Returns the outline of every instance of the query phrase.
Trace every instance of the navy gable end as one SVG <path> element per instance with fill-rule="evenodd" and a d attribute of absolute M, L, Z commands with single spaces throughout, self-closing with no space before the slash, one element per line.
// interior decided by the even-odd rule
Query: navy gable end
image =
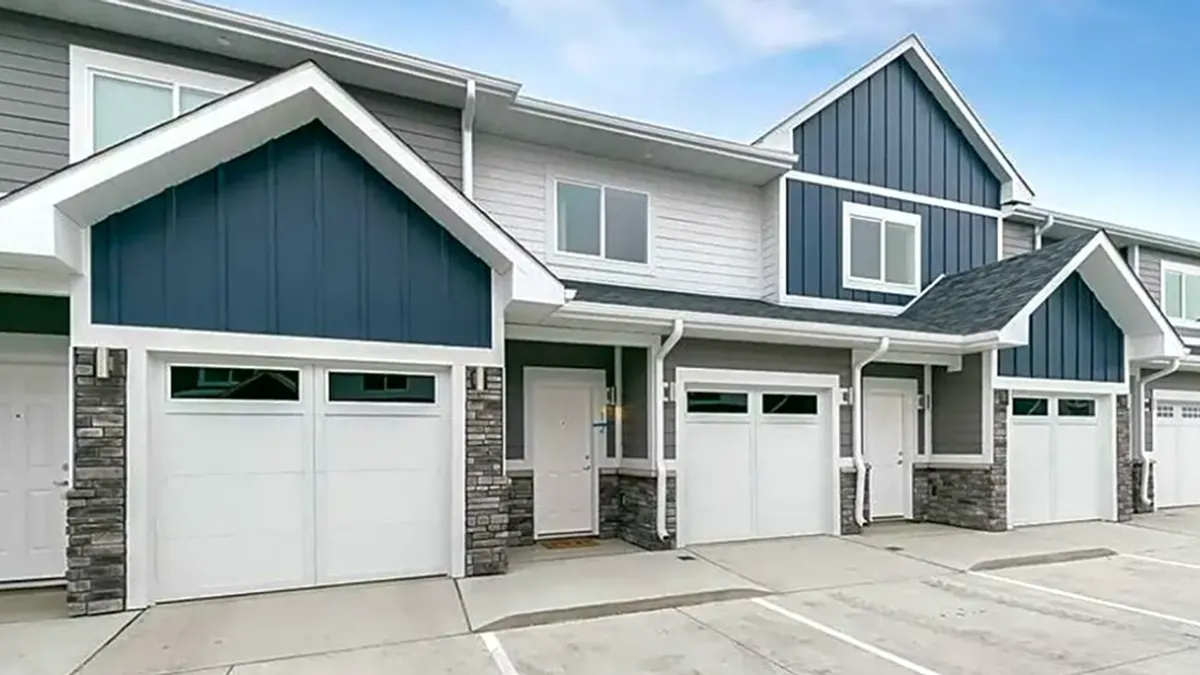
<path fill-rule="evenodd" d="M 491 269 L 323 125 L 314 122 L 110 217 L 92 227 L 92 321 L 103 324 L 469 347 L 490 347 L 492 340 Z"/>

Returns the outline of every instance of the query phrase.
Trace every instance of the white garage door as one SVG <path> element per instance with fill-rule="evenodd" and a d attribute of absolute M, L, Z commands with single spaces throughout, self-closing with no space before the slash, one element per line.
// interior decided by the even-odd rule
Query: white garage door
<path fill-rule="evenodd" d="M 160 479 L 156 485 L 156 574 L 158 599 L 167 600 L 309 586 L 320 584 L 447 573 L 449 560 L 448 485 L 449 429 L 442 399 L 448 399 L 443 376 L 429 373 L 335 371 L 313 366 L 260 368 L 175 364 L 165 368 L 167 397 L 152 423 L 154 459 Z"/>
<path fill-rule="evenodd" d="M 1154 481 L 1154 500 L 1157 507 L 1187 506 L 1200 504 L 1200 403 L 1168 400 L 1156 403 L 1152 444 L 1155 461 L 1153 477 Z"/>
<path fill-rule="evenodd" d="M 1017 396 L 1012 399 L 1008 444 L 1008 453 L 1012 525 L 1028 525 L 1104 518 L 1111 500 L 1110 475 L 1115 463 L 1114 447 L 1107 418 L 1098 399 L 1073 397 Z"/>
<path fill-rule="evenodd" d="M 833 531 L 833 453 L 829 425 L 829 395 L 811 391 L 790 391 L 779 388 L 751 388 L 719 389 L 699 387 L 685 391 L 679 448 L 683 469 L 683 508 L 679 516 L 682 543 L 689 544 L 823 533 Z"/>

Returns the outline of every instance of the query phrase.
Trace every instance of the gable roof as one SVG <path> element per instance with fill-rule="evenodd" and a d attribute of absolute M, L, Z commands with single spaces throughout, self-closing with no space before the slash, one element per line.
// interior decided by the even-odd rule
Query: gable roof
<path fill-rule="evenodd" d="M 792 150 L 792 134 L 795 129 L 897 59 L 904 58 L 961 131 L 967 140 L 987 164 L 989 168 L 1002 182 L 1002 202 L 1030 203 L 1034 195 L 1033 191 L 960 93 L 923 43 L 916 35 L 910 35 L 808 103 L 753 141 L 752 145 L 785 150 Z"/>
<path fill-rule="evenodd" d="M 0 198 L 0 250 L 11 240 L 36 240 L 75 271 L 85 270 L 79 232 L 101 220 L 315 120 L 323 124 L 491 268 L 510 277 L 509 299 L 552 309 L 565 303 L 565 289 L 552 272 L 475 204 L 419 156 L 314 63 L 307 62 L 164 123 Z"/>

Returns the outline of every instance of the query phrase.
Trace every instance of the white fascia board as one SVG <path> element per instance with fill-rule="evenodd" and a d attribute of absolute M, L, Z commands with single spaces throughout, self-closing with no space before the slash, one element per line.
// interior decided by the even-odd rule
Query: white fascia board
<path fill-rule="evenodd" d="M 753 145 L 781 150 L 792 150 L 792 134 L 795 129 L 897 59 L 905 58 L 923 82 L 955 122 L 968 140 L 989 166 L 1002 180 L 1002 202 L 1030 203 L 1034 197 L 1033 191 L 949 79 L 945 72 L 916 35 L 910 35 L 808 103 L 754 141 Z"/>
<path fill-rule="evenodd" d="M 541 263 L 314 64 L 306 63 L 251 87 L 247 87 L 50 176 L 0 200 L 0 224 L 20 216 L 55 209 L 84 228 L 316 119 L 320 121 L 494 270 L 510 277 L 510 300 L 558 308 L 567 300 L 563 284 Z M 37 218 L 49 224 L 51 214 Z"/>
<path fill-rule="evenodd" d="M 1078 272 L 1106 310 L 1130 340 L 1129 359 L 1141 359 L 1158 357 L 1182 357 L 1188 354 L 1187 348 L 1157 304 L 1121 257 L 1109 238 L 1102 232 L 1097 232 L 1089 242 L 1036 294 L 1027 303 L 1000 332 L 1003 339 L 1027 341 L 1029 318 L 1072 273 Z"/>
<path fill-rule="evenodd" d="M 1067 225 L 1086 230 L 1103 230 L 1113 236 L 1134 241 L 1144 245 L 1170 252 L 1200 257 L 1200 242 L 1193 240 L 1141 229 L 1134 227 L 1028 205 L 1020 205 L 1013 211 L 1018 215 L 1043 223 L 1052 216 L 1057 226 Z"/>

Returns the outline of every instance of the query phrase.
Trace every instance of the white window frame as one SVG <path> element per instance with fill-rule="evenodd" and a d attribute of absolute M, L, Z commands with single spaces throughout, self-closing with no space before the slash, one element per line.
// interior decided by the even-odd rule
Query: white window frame
<path fill-rule="evenodd" d="M 552 261 L 574 266 L 584 266 L 599 269 L 623 269 L 629 271 L 645 273 L 653 269 L 653 197 L 649 191 L 611 182 L 582 179 L 566 176 L 555 176 L 550 181 L 550 206 L 548 215 L 549 253 Z M 646 262 L 637 262 L 607 258 L 605 254 L 606 216 L 605 193 L 609 189 L 643 195 L 646 199 Z M 600 204 L 600 255 L 594 255 L 567 251 L 559 248 L 558 197 L 560 184 L 599 189 L 601 193 Z"/>
<path fill-rule="evenodd" d="M 128 81 L 173 88 L 174 108 L 178 116 L 180 88 L 194 89 L 222 95 L 228 94 L 249 84 L 249 81 L 219 75 L 130 56 L 71 45 L 69 52 L 69 150 L 71 163 L 78 162 L 94 153 L 92 101 L 93 81 L 96 74 Z"/>
<path fill-rule="evenodd" d="M 1169 315 L 1166 303 L 1166 292 L 1167 288 L 1166 279 L 1168 273 L 1172 272 L 1187 276 L 1193 276 L 1200 277 L 1200 266 L 1190 265 L 1173 261 L 1163 260 L 1160 265 L 1160 293 L 1159 304 L 1163 312 L 1168 318 L 1170 322 L 1176 325 L 1194 328 L 1200 328 L 1200 320 L 1192 320 Z M 1186 308 L 1186 298 L 1181 298 L 1181 306 Z M 1185 292 L 1186 280 L 1181 286 L 1181 292 Z"/>
<path fill-rule="evenodd" d="M 906 295 L 919 295 L 922 284 L 922 220 L 919 214 L 899 211 L 850 202 L 842 202 L 842 288 Z M 886 225 L 889 223 L 908 226 L 914 229 L 914 243 L 913 258 L 914 280 L 913 284 L 901 284 L 888 282 L 881 279 L 871 279 L 852 276 L 851 271 L 852 252 L 851 248 L 851 218 L 856 218 L 880 221 L 880 264 L 881 276 L 886 277 Z"/>

